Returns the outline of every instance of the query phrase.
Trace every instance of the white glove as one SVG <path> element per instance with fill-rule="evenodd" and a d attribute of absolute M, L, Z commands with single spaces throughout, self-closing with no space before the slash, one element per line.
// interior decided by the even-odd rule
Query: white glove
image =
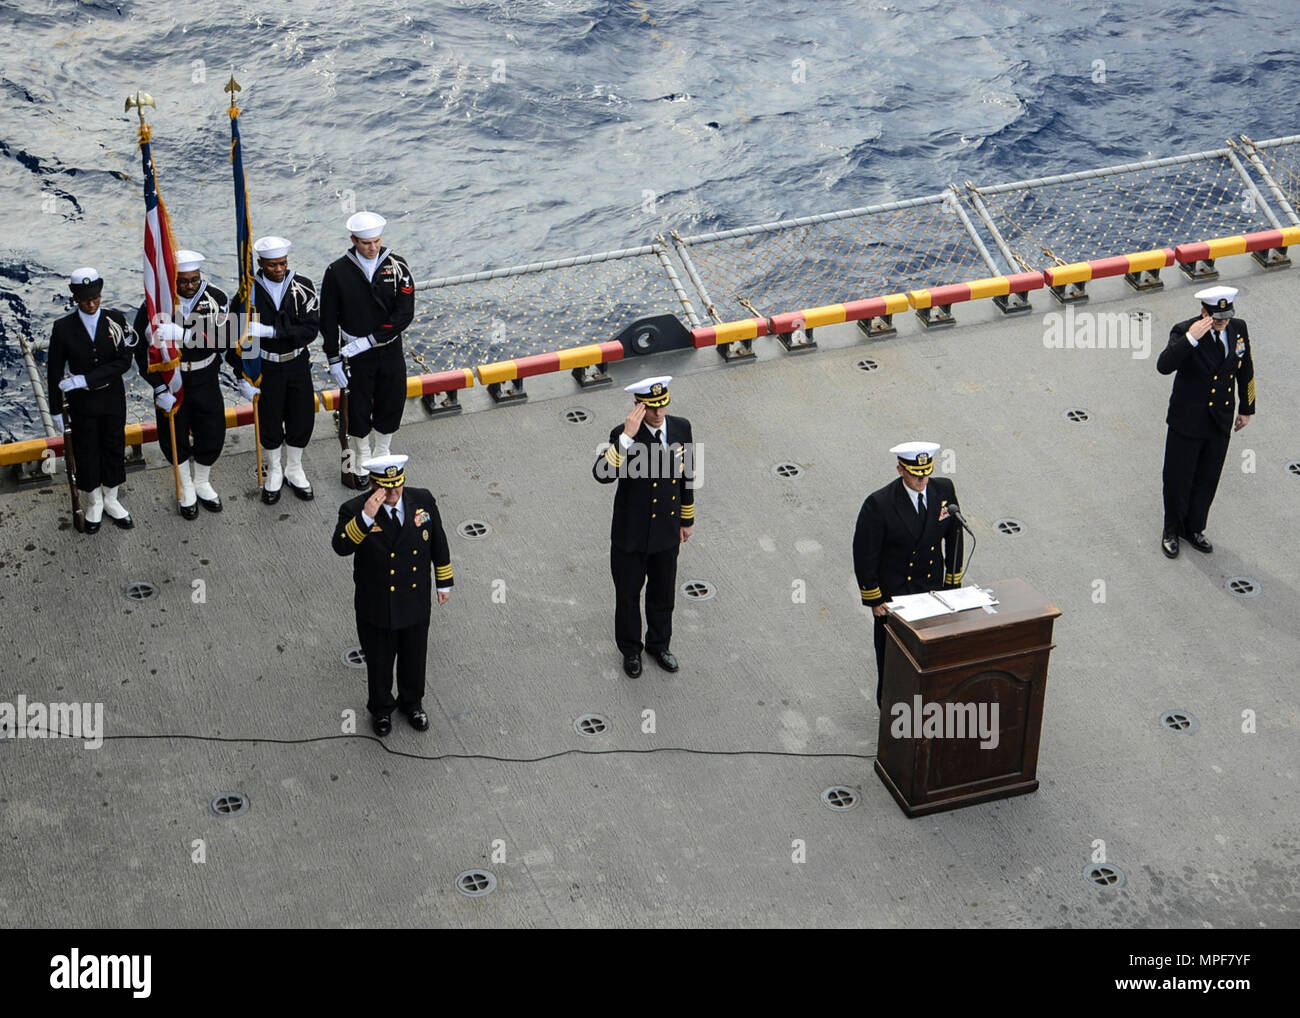
<path fill-rule="evenodd" d="M 88 386 L 85 375 L 73 375 L 63 379 L 58 383 L 61 391 L 66 393 L 78 389 L 87 389 Z"/>
<path fill-rule="evenodd" d="M 169 412 L 176 406 L 177 400 L 170 392 L 165 389 L 161 392 L 155 394 L 155 404 L 159 409 L 165 413 Z"/>
<path fill-rule="evenodd" d="M 250 322 L 248 326 L 248 335 L 253 338 L 264 339 L 273 338 L 275 335 L 275 330 L 273 326 L 267 325 L 260 322 Z"/>
<path fill-rule="evenodd" d="M 250 402 L 253 402 L 256 396 L 260 393 L 260 389 L 254 386 L 245 379 L 241 378 L 238 382 L 238 388 L 242 396 Z"/>
<path fill-rule="evenodd" d="M 372 348 L 373 344 L 373 340 L 371 336 L 357 337 L 341 348 L 340 354 L 344 357 L 354 357 Z"/>
<path fill-rule="evenodd" d="M 65 433 L 64 418 L 62 414 L 57 414 L 52 416 L 55 427 L 60 435 Z"/>
<path fill-rule="evenodd" d="M 332 377 L 336 384 L 341 388 L 347 388 L 349 384 L 348 377 L 341 361 L 334 361 L 329 366 L 329 370 Z"/>
<path fill-rule="evenodd" d="M 174 322 L 166 322 L 159 326 L 154 333 L 155 342 L 160 345 L 164 343 L 172 343 L 183 344 L 186 338 L 186 330 Z"/>

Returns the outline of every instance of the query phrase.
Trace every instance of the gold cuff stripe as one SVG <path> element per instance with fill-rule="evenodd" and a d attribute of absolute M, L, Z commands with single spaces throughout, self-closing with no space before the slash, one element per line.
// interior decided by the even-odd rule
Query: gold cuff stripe
<path fill-rule="evenodd" d="M 695 515 L 695 509 L 694 504 L 682 507 L 680 517 L 684 520 L 693 520 Z"/>
<path fill-rule="evenodd" d="M 363 543 L 366 535 L 355 519 L 351 519 L 346 525 L 344 529 L 347 537 L 357 544 Z"/>
<path fill-rule="evenodd" d="M 606 448 L 604 455 L 606 460 L 616 467 L 621 467 L 625 458 L 622 454 L 618 453 L 612 444 Z"/>
<path fill-rule="evenodd" d="M 1252 378 L 1247 387 L 1247 400 L 1249 404 L 1253 406 L 1255 402 L 1255 380 Z"/>
<path fill-rule="evenodd" d="M 437 566 L 435 569 L 435 575 L 437 580 L 444 580 L 451 579 L 453 574 L 452 566 L 449 564 L 445 566 Z"/>
<path fill-rule="evenodd" d="M 864 600 L 881 598 L 883 595 L 880 587 L 870 589 L 860 588 L 861 595 Z"/>

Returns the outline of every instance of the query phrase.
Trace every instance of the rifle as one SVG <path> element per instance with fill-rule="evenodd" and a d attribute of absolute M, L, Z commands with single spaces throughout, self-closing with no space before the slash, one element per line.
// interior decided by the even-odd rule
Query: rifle
<path fill-rule="evenodd" d="M 72 508 L 74 527 L 77 533 L 85 533 L 85 514 L 80 502 L 79 490 L 76 485 L 76 468 L 72 442 L 72 419 L 67 394 L 64 394 L 63 405 L 63 412 L 65 427 L 63 436 L 65 468 Z"/>
<path fill-rule="evenodd" d="M 349 466 L 351 455 L 348 439 L 349 387 L 340 387 L 336 408 L 338 424 L 338 434 L 341 450 L 340 478 L 344 487 L 355 490 L 354 475 Z M 346 373 L 346 360 L 343 367 Z"/>

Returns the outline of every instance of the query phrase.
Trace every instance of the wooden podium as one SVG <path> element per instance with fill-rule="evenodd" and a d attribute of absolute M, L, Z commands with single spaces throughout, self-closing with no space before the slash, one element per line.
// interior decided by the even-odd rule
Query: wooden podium
<path fill-rule="evenodd" d="M 909 623 L 889 616 L 875 772 L 909 818 L 1036 791 L 1036 770 L 1053 625 L 1061 612 L 1021 579 L 1010 579 L 990 585 L 999 604 L 991 609 L 978 608 Z M 996 738 L 972 736 L 972 718 L 981 715 L 991 723 L 996 706 Z M 938 713 L 946 726 L 939 732 Z"/>

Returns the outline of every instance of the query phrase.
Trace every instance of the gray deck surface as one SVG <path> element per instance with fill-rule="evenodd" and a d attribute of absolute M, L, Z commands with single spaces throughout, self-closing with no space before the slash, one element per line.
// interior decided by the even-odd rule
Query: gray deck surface
<path fill-rule="evenodd" d="M 96 751 L 69 740 L 0 742 L 0 921 L 7 926 L 908 926 L 1294 927 L 1300 914 L 1300 714 L 1297 709 L 1299 543 L 1287 537 L 1300 486 L 1285 465 L 1300 459 L 1300 353 L 1293 331 L 1297 269 L 1266 275 L 1241 256 L 1219 263 L 1253 339 L 1260 413 L 1233 441 L 1208 530 L 1215 554 L 1162 557 L 1160 476 L 1170 380 L 1154 370 L 1171 322 L 1195 313 L 1194 288 L 1169 269 L 1164 293 L 1135 294 L 1119 279 L 1091 284 L 1089 311 L 1151 310 L 1151 357 L 1135 360 L 1127 350 L 1045 350 L 1043 314 L 1060 309 L 1040 290 L 1033 314 L 1004 320 L 988 302 L 957 306 L 958 328 L 926 334 L 909 313 L 895 338 L 868 341 L 851 325 L 817 331 L 822 350 L 797 358 L 760 339 L 760 364 L 726 368 L 712 349 L 613 365 L 617 388 L 580 392 L 567 373 L 528 381 L 529 403 L 492 409 L 480 388 L 464 394 L 465 414 L 429 422 L 414 403 L 393 448 L 413 455 L 408 482 L 434 489 L 451 539 L 456 588 L 430 629 L 429 734 L 396 717 L 390 750 L 528 757 L 570 749 L 688 748 L 873 754 L 877 720 L 869 617 L 859 605 L 849 546 L 861 499 L 895 475 L 889 445 L 924 438 L 955 451 L 954 483 L 979 539 L 968 580 L 1022 577 L 1059 605 L 1036 793 L 922 819 L 906 820 L 865 760 L 682 754 L 568 756 L 537 763 L 407 760 L 362 737 L 299 745 L 161 740 L 109 741 Z M 68 527 L 63 481 L 0 496 L 4 701 L 102 701 L 108 733 L 303 739 L 340 734 L 342 711 L 364 712 L 364 675 L 339 659 L 356 642 L 349 563 L 328 547 L 338 506 L 337 443 L 322 413 L 306 460 L 317 501 L 258 503 L 248 428 L 232 432 L 214 477 L 227 511 L 188 523 L 175 514 L 170 474 L 158 468 L 130 474 L 124 496 L 138 529 L 81 538 Z M 684 667 L 671 678 L 647 660 L 642 679 L 625 679 L 614 643 L 607 537 L 613 491 L 590 477 L 598 445 L 629 408 L 621 384 L 665 371 L 674 374 L 672 412 L 690 417 L 704 450 L 697 533 L 680 557 L 679 578 L 712 582 L 714 600 L 678 603 L 673 648 Z M 1098 838 L 1128 882 L 1105 890 L 1082 879 Z M 472 900 L 454 891 L 456 874 L 478 866 L 498 875 L 496 893 Z M 819 793 L 837 783 L 860 789 L 860 806 L 843 814 L 822 806 Z M 212 795 L 243 791 L 252 810 L 232 819 L 210 813 Z M 1158 717 L 1176 707 L 1200 719 L 1195 735 L 1164 730 Z M 610 718 L 609 734 L 583 739 L 572 722 L 587 711 Z M 120 590 L 134 579 L 161 585 L 159 599 L 128 605 Z M 1249 601 L 1228 595 L 1224 580 L 1250 575 L 1263 592 Z M 490 536 L 473 542 L 453 532 L 467 518 L 490 522 Z M 1001 537 L 992 527 L 1003 516 L 1024 521 L 1023 536 Z M 770 468 L 787 459 L 805 467 L 802 478 L 782 480 Z M 594 422 L 573 426 L 561 414 L 574 405 L 593 410 Z M 1242 734 L 1242 711 L 1256 711 L 1258 733 Z M 656 711 L 657 734 L 641 734 L 644 709 Z M 806 580 L 807 603 L 792 603 L 792 581 Z M 807 863 L 791 862 L 793 840 L 806 842 Z M 194 580 L 206 581 L 206 604 L 191 603 Z M 1078 406 L 1093 416 L 1081 426 L 1063 416 Z M 194 839 L 205 839 L 206 863 L 191 861 Z M 882 366 L 866 374 L 853 365 L 866 354 Z M 1256 473 L 1240 469 L 1245 449 L 1256 453 Z"/>

